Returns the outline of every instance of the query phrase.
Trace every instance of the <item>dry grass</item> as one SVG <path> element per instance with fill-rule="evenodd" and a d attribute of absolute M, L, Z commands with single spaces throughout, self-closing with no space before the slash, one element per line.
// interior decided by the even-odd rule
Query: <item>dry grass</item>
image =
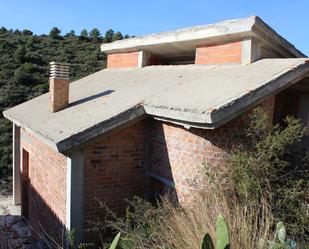
<path fill-rule="evenodd" d="M 184 209 L 179 207 L 175 207 L 168 199 L 164 198 L 160 208 L 166 210 L 168 214 L 166 219 L 158 219 L 159 225 L 162 229 L 158 237 L 159 243 L 154 248 L 161 249 L 165 248 L 182 249 L 197 249 L 201 248 L 202 239 L 206 233 L 210 234 L 215 242 L 216 227 L 215 226 L 218 215 L 223 215 L 227 221 L 230 234 L 230 248 L 239 249 L 254 249 L 258 248 L 263 249 L 259 242 L 261 240 L 266 240 L 273 237 L 273 218 L 266 198 L 261 198 L 260 203 L 241 203 L 233 190 L 232 182 L 228 180 L 228 171 L 223 171 L 218 168 L 210 167 L 206 166 L 198 176 L 194 182 L 192 188 L 194 193 L 192 197 L 191 206 Z"/>
<path fill-rule="evenodd" d="M 209 232 L 215 242 L 216 220 L 219 214 L 224 216 L 228 224 L 230 236 L 230 248 L 237 249 L 264 249 L 259 242 L 261 239 L 265 241 L 269 239 L 273 238 L 274 224 L 270 208 L 265 198 L 261 198 L 260 203 L 240 203 L 236 195 L 232 190 L 231 182 L 222 180 L 227 179 L 223 172 L 219 170 L 214 172 L 202 172 L 192 186 L 194 190 L 190 206 L 184 207 L 175 204 L 166 197 L 160 203 L 156 208 L 144 202 L 140 199 L 130 204 L 133 213 L 130 215 L 131 219 L 121 218 L 109 224 L 114 230 L 122 232 L 122 239 L 121 248 L 128 249 L 147 249 L 151 248 L 156 249 L 200 249 L 204 235 Z"/>
<path fill-rule="evenodd" d="M 202 239 L 206 232 L 211 234 L 212 238 L 215 238 L 215 227 L 216 219 L 220 213 L 227 219 L 230 232 L 231 248 L 244 249 L 258 248 L 258 243 L 259 239 L 268 239 L 271 235 L 271 228 L 273 220 L 266 201 L 262 201 L 260 205 L 251 205 L 248 203 L 247 207 L 240 206 L 235 202 L 218 193 L 212 192 L 204 192 L 196 194 L 193 206 L 185 210 L 179 208 L 175 208 L 167 199 L 163 201 L 162 207 L 168 211 L 169 215 L 169 219 L 159 219 L 159 225 L 162 229 L 158 243 L 154 248 L 195 249 L 201 248 Z"/>

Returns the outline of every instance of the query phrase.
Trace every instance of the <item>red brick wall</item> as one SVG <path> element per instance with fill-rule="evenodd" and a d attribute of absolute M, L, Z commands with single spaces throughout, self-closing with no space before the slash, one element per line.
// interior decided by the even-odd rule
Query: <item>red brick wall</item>
<path fill-rule="evenodd" d="M 171 192 L 182 204 L 190 201 L 191 191 L 190 184 L 205 162 L 215 167 L 222 165 L 233 145 L 241 142 L 244 136 L 244 131 L 248 123 L 248 112 L 215 130 L 197 129 L 186 129 L 180 126 L 151 119 L 146 119 L 105 136 L 99 137 L 85 147 L 84 190 L 84 213 L 85 229 L 92 227 L 89 222 L 105 215 L 104 209 L 100 208 L 99 201 L 105 204 L 109 209 L 118 214 L 122 214 L 127 206 L 125 199 L 130 199 L 136 195 L 144 197 L 148 194 L 162 193 L 167 191 Z M 21 142 L 22 148 L 29 152 L 29 177 L 31 185 L 29 222 L 39 230 L 39 221 L 49 234 L 60 236 L 65 223 L 66 207 L 66 157 L 56 152 L 23 129 Z M 150 182 L 145 172 L 146 166 L 148 171 L 168 180 L 176 185 L 176 189 L 167 187 L 159 181 L 151 178 Z M 262 106 L 272 114 L 274 103 L 274 98 L 269 98 L 263 102 Z M 90 241 L 99 237 L 94 233 L 86 233 L 86 240 Z"/>
<path fill-rule="evenodd" d="M 195 64 L 222 64 L 237 63 L 241 63 L 242 55 L 242 41 L 237 42 L 232 42 L 224 44 L 216 45 L 199 45 L 196 50 Z M 134 67 L 138 67 L 139 51 L 134 51 L 130 52 L 116 53 L 108 54 L 107 59 L 107 68 L 119 68 Z M 153 55 L 149 55 L 149 57 L 144 65 L 144 66 L 151 65 L 158 65 L 163 62 L 158 57 Z"/>
<path fill-rule="evenodd" d="M 149 144 L 150 144 L 149 153 L 148 170 L 157 175 L 165 178 L 174 183 L 176 187 L 175 194 L 180 203 L 186 203 L 191 199 L 190 186 L 197 173 L 201 172 L 202 167 L 206 163 L 214 167 L 222 165 L 233 145 L 241 142 L 245 135 L 245 129 L 248 124 L 248 112 L 239 117 L 214 130 L 200 129 L 186 129 L 181 126 L 157 121 L 151 122 Z M 264 101 L 262 105 L 265 110 L 269 112 L 272 118 L 274 105 L 274 97 Z M 165 188 L 170 191 L 170 188 Z"/>
<path fill-rule="evenodd" d="M 168 191 L 182 203 L 189 201 L 191 196 L 190 183 L 206 162 L 215 167 L 222 165 L 232 146 L 242 141 L 248 122 L 248 112 L 215 130 L 197 129 L 186 129 L 180 126 L 151 119 L 146 119 L 105 136 L 96 139 L 85 147 L 84 192 L 84 208 L 85 229 L 91 227 L 90 222 L 105 215 L 105 210 L 100 208 L 99 201 L 105 204 L 109 209 L 118 214 L 122 214 L 127 206 L 125 199 L 131 199 L 134 195 L 142 196 L 159 194 Z M 166 185 L 152 177 L 148 177 L 145 173 L 145 167 L 149 172 L 166 179 L 176 186 L 176 189 Z M 274 101 L 273 97 L 264 101 L 262 105 L 272 116 Z M 87 233 L 86 240 L 90 241 L 97 238 L 95 234 Z"/>
<path fill-rule="evenodd" d="M 241 63 L 242 53 L 242 43 L 241 41 L 239 42 L 235 42 L 219 45 L 201 45 L 196 48 L 196 53 L 195 64 L 220 64 L 237 63 Z"/>
<path fill-rule="evenodd" d="M 112 54 L 108 54 L 107 59 L 107 68 L 117 68 L 134 67 L 138 67 L 138 60 L 139 54 L 138 50 L 133 52 L 118 53 Z"/>
<path fill-rule="evenodd" d="M 130 199 L 134 196 L 144 196 L 145 192 L 145 178 L 144 169 L 147 153 L 148 120 L 144 120 L 109 135 L 98 138 L 92 143 L 85 148 L 84 190 L 84 208 L 85 224 L 86 230 L 89 226 L 89 221 L 96 219 L 104 215 L 104 210 L 100 208 L 99 201 L 103 202 L 109 209 L 118 214 L 123 213 L 127 205 L 126 199 Z M 92 235 L 86 233 L 86 239 L 91 241 Z"/>
<path fill-rule="evenodd" d="M 30 184 L 29 205 L 29 223 L 38 231 L 40 231 L 40 223 L 48 234 L 56 237 L 60 241 L 61 234 L 66 221 L 66 157 L 55 151 L 28 132 L 21 128 L 21 149 L 26 150 L 29 154 L 29 178 Z"/>

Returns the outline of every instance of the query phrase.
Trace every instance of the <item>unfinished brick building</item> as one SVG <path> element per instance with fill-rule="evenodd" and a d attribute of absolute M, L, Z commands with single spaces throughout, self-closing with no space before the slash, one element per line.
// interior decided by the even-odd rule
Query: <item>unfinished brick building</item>
<path fill-rule="evenodd" d="M 248 114 L 253 107 L 260 105 L 267 110 L 274 120 L 279 120 L 287 114 L 292 114 L 301 119 L 307 126 L 309 101 L 309 64 L 304 55 L 257 17 L 226 21 L 211 25 L 201 26 L 122 40 L 102 45 L 100 50 L 107 54 L 107 68 L 69 84 L 69 65 L 51 63 L 50 92 L 5 111 L 3 115 L 13 122 L 14 142 L 14 204 L 21 204 L 23 214 L 35 228 L 41 226 L 50 234 L 60 234 L 63 228 L 70 230 L 75 229 L 79 241 L 91 239 L 92 234 L 83 232 L 89 221 L 101 214 L 97 200 L 105 202 L 112 210 L 121 213 L 126 205 L 125 199 L 137 195 L 147 198 L 167 190 L 174 191 L 179 203 L 185 203 L 191 196 L 189 184 L 205 162 L 215 166 L 226 158 L 232 145 L 240 142 L 248 122 Z"/>

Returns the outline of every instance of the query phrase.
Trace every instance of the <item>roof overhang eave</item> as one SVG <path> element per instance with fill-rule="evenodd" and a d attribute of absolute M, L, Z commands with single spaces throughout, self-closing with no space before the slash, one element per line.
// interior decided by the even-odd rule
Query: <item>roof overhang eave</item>
<path fill-rule="evenodd" d="M 184 126 L 186 129 L 192 128 L 215 129 L 230 121 L 246 111 L 262 102 L 268 97 L 272 96 L 298 82 L 304 78 L 309 77 L 309 60 L 305 63 L 300 65 L 287 71 L 276 78 L 263 83 L 262 83 L 260 87 L 252 91 L 243 94 L 231 102 L 227 102 L 217 109 L 213 108 L 214 111 L 199 114 L 199 118 L 194 118 L 197 114 L 187 115 L 181 119 L 175 118 L 180 116 L 172 111 L 166 110 L 160 110 L 160 108 L 150 107 L 145 107 L 147 113 L 157 120 L 164 121 Z"/>
<path fill-rule="evenodd" d="M 58 151 L 62 153 L 65 153 L 76 147 L 81 145 L 96 137 L 106 133 L 133 121 L 146 116 L 144 109 L 141 105 L 137 105 L 113 117 L 81 131 L 57 143 L 56 144 Z"/>
<path fill-rule="evenodd" d="M 297 49 L 268 25 L 260 18 L 256 16 L 253 16 L 248 18 L 236 20 L 232 20 L 205 26 L 205 28 L 196 27 L 179 30 L 175 32 L 166 32 L 137 37 L 121 40 L 106 44 L 101 44 L 101 51 L 107 54 L 112 53 L 117 53 L 142 50 L 151 51 L 154 47 L 157 51 L 159 46 L 164 47 L 173 44 L 177 47 L 181 46 L 183 44 L 194 46 L 201 44 L 206 44 L 221 43 L 238 40 L 252 38 L 256 38 L 262 41 L 280 53 L 288 57 L 305 57 L 307 56 Z"/>
<path fill-rule="evenodd" d="M 211 121 L 214 128 L 215 128 L 233 119 L 240 114 L 246 111 L 260 103 L 268 97 L 272 96 L 285 89 L 289 87 L 303 79 L 309 76 L 309 59 L 303 64 L 301 64 L 296 67 L 289 70 L 275 78 L 269 81 L 262 83 L 260 87 L 252 91 L 247 92 L 238 98 L 231 102 L 223 104 L 220 108 L 216 109 L 211 113 Z"/>
<path fill-rule="evenodd" d="M 56 143 L 50 139 L 47 138 L 39 132 L 31 128 L 23 123 L 23 122 L 12 117 L 5 111 L 4 110 L 3 115 L 4 117 L 9 120 L 14 124 L 19 127 L 29 132 L 35 136 L 49 146 L 53 149 L 59 152 L 58 148 Z"/>
<path fill-rule="evenodd" d="M 99 123 L 93 126 L 83 130 L 75 134 L 60 141 L 56 142 L 46 137 L 39 132 L 35 130 L 30 128 L 22 122 L 13 118 L 4 111 L 3 116 L 9 120 L 14 124 L 28 131 L 56 151 L 65 154 L 74 148 L 81 145 L 94 138 L 105 133 L 132 121 L 133 121 L 146 115 L 144 109 L 141 105 L 137 105 L 109 119 Z"/>

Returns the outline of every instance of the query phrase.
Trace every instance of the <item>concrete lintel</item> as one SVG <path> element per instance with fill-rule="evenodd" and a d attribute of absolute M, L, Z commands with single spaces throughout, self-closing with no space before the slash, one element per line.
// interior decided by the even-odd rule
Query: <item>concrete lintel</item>
<path fill-rule="evenodd" d="M 21 158 L 20 151 L 20 127 L 13 123 L 13 204 L 16 205 L 20 205 L 21 203 L 21 166 L 20 162 Z"/>
<path fill-rule="evenodd" d="M 83 150 L 75 150 L 70 153 L 69 157 L 67 157 L 67 193 L 66 204 L 67 208 L 66 213 L 66 227 L 68 231 L 74 231 L 75 237 L 75 242 L 77 243 L 82 242 L 83 238 L 83 233 L 84 215 L 83 217 L 84 209 L 84 154 Z"/>

